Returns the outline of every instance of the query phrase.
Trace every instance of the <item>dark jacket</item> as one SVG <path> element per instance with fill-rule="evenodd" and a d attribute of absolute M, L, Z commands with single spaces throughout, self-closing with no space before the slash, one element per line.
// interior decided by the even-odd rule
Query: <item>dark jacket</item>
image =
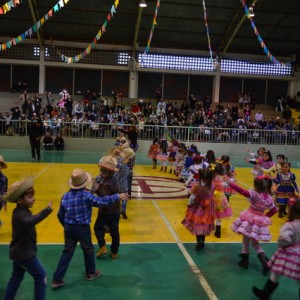
<path fill-rule="evenodd" d="M 106 196 L 113 195 L 119 193 L 118 185 L 113 175 L 106 178 L 101 176 L 97 176 L 94 184 L 95 190 L 92 191 L 97 194 L 99 196 Z M 98 213 L 101 214 L 119 213 L 120 211 L 120 201 L 115 201 L 112 205 L 105 207 L 103 207 L 99 208 Z"/>
<path fill-rule="evenodd" d="M 12 229 L 13 231 L 12 236 L 12 240 L 10 246 L 9 256 L 11 260 L 20 261 L 26 260 L 36 256 L 37 250 L 36 241 L 36 232 L 35 225 L 47 217 L 53 210 L 49 207 L 44 209 L 36 215 L 32 215 L 32 212 L 28 208 L 17 205 L 13 212 L 12 221 Z"/>

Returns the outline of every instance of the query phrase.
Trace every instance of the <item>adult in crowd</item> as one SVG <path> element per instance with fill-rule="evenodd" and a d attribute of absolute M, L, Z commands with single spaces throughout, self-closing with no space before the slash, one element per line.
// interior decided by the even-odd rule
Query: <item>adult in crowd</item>
<path fill-rule="evenodd" d="M 42 137 L 44 133 L 43 124 L 41 120 L 37 115 L 38 114 L 34 113 L 33 114 L 29 127 L 29 137 L 31 148 L 32 159 L 40 161 L 41 159 L 40 149 L 40 145 L 41 137 Z"/>

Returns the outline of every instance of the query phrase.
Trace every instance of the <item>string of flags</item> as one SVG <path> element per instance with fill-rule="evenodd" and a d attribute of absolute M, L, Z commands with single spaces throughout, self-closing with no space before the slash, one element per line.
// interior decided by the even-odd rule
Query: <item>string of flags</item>
<path fill-rule="evenodd" d="M 0 6 L 0 15 L 5 14 L 11 11 L 12 8 L 14 8 L 22 2 L 22 0 L 11 0 L 4 4 L 5 5 Z"/>
<path fill-rule="evenodd" d="M 9 49 L 13 46 L 15 46 L 26 39 L 26 38 L 30 38 L 42 27 L 44 23 L 50 19 L 53 15 L 53 14 L 57 12 L 66 5 L 69 1 L 70 0 L 59 0 L 47 13 L 30 28 L 17 37 L 7 42 L 0 45 L 0 51 L 3 51 Z"/>
<path fill-rule="evenodd" d="M 144 56 L 150 51 L 150 47 L 151 43 L 155 28 L 156 25 L 157 27 L 157 22 L 158 10 L 160 6 L 160 0 L 157 0 L 156 7 L 155 11 L 151 28 L 149 37 L 147 43 L 146 47 L 145 48 L 143 56 Z"/>
<path fill-rule="evenodd" d="M 214 59 L 213 58 L 213 54 L 211 46 L 211 42 L 210 38 L 208 22 L 207 13 L 206 7 L 205 0 L 203 0 L 203 8 L 204 16 L 204 20 L 206 31 L 208 43 L 208 47 L 210 55 L 210 58 L 214 69 L 216 69 L 216 63 Z"/>
<path fill-rule="evenodd" d="M 69 64 L 78 62 L 82 59 L 89 55 L 92 49 L 94 49 L 97 42 L 102 36 L 106 31 L 106 28 L 109 22 L 116 13 L 116 10 L 119 4 L 119 0 L 115 0 L 114 4 L 112 5 L 111 9 L 106 18 L 102 26 L 93 40 L 85 49 L 85 50 L 78 54 L 78 55 L 71 57 L 65 55 L 60 52 L 60 50 L 57 50 L 57 53 L 60 57 L 62 61 L 67 63 Z M 52 42 L 53 47 L 55 47 L 54 43 Z"/>
<path fill-rule="evenodd" d="M 286 65 L 290 64 L 288 63 L 284 63 L 276 59 L 271 53 L 268 49 L 261 36 L 254 22 L 252 17 L 250 15 L 249 9 L 247 5 L 246 4 L 245 0 L 240 0 L 245 12 L 246 17 L 250 20 L 251 24 L 251 26 L 256 36 L 258 41 L 262 48 L 265 54 L 270 60 L 272 62 L 275 64 Z"/>

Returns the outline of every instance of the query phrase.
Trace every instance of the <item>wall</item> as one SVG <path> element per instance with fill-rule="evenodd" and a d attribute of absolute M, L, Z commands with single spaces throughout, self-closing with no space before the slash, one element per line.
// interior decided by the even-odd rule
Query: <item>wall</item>
<path fill-rule="evenodd" d="M 283 153 L 291 160 L 292 159 L 297 161 L 298 158 L 300 162 L 300 146 L 294 145 L 290 146 L 284 145 L 272 145 L 248 144 L 212 143 L 202 143 L 199 142 L 195 143 L 200 151 L 204 153 L 211 149 L 215 151 L 217 156 L 223 154 L 228 154 L 231 156 L 239 156 L 246 157 L 244 147 L 250 147 L 251 151 L 256 151 L 261 146 L 267 147 L 274 156 Z M 65 138 L 65 150 L 88 152 L 105 152 L 111 149 L 114 145 L 114 139 L 91 139 L 87 138 L 83 139 L 79 138 Z M 0 136 L 0 147 L 3 149 L 7 149 L 30 150 L 29 137 L 9 136 Z M 152 142 L 153 141 L 139 141 L 139 153 L 147 153 Z"/>

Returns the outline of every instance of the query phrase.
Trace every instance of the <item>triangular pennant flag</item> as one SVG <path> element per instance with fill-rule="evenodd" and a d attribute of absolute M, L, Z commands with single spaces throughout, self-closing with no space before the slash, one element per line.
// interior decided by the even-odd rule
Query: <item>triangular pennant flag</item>
<path fill-rule="evenodd" d="M 111 15 L 109 13 L 107 16 L 107 20 L 110 21 L 111 19 Z"/>
<path fill-rule="evenodd" d="M 39 21 L 41 21 L 41 25 L 43 25 L 45 22 L 45 18 L 44 17 Z"/>
<path fill-rule="evenodd" d="M 6 50 L 6 44 L 2 44 L 2 49 L 5 50 Z"/>
<path fill-rule="evenodd" d="M 41 26 L 41 22 L 39 20 L 36 24 L 37 29 L 39 29 Z"/>
<path fill-rule="evenodd" d="M 14 0 L 10 0 L 12 1 L 9 1 L 10 7 L 15 7 L 15 5 L 13 1 Z"/>
<path fill-rule="evenodd" d="M 156 25 L 157 25 L 156 19 L 154 19 L 153 24 Z"/>
<path fill-rule="evenodd" d="M 53 8 L 54 12 L 57 12 L 59 9 L 59 5 L 57 3 Z"/>
<path fill-rule="evenodd" d="M 88 50 L 90 53 L 91 49 L 91 45 L 90 44 L 87 48 L 87 52 Z"/>
<path fill-rule="evenodd" d="M 19 41 L 22 41 L 22 37 L 20 36 L 18 36 Z"/>
<path fill-rule="evenodd" d="M 66 5 L 69 1 L 70 0 L 64 0 L 64 2 Z"/>
<path fill-rule="evenodd" d="M 49 10 L 48 14 L 50 18 L 51 17 L 53 16 L 53 10 L 51 10 L 53 9 Z"/>
<path fill-rule="evenodd" d="M 95 38 L 94 37 L 93 44 L 95 44 L 97 43 L 97 39 Z M 94 45 L 94 46 L 95 46 L 96 45 Z"/>
<path fill-rule="evenodd" d="M 31 27 L 28 31 L 29 33 L 30 38 L 31 37 L 33 33 L 32 34 L 32 29 Z"/>
<path fill-rule="evenodd" d="M 26 38 L 25 33 L 22 33 L 21 38 L 22 36 L 22 40 L 25 40 Z"/>
<path fill-rule="evenodd" d="M 49 18 L 48 14 L 47 13 L 44 17 L 44 18 L 46 22 Z"/>
<path fill-rule="evenodd" d="M 119 0 L 115 0 L 114 5 L 116 8 L 117 8 L 119 4 Z"/>
<path fill-rule="evenodd" d="M 14 0 L 14 4 L 16 5 L 21 3 L 20 2 L 19 0 Z"/>
<path fill-rule="evenodd" d="M 107 21 L 106 19 L 103 25 L 106 29 L 107 26 Z"/>
<path fill-rule="evenodd" d="M 37 31 L 37 27 L 38 26 L 34 25 L 32 27 L 33 32 L 35 33 Z"/>
<path fill-rule="evenodd" d="M 8 10 L 8 6 L 6 3 L 3 7 L 3 8 L 4 13 L 5 15 Z"/>
<path fill-rule="evenodd" d="M 13 45 L 16 45 L 17 44 L 15 39 L 12 40 Z"/>
<path fill-rule="evenodd" d="M 61 8 L 64 7 L 64 2 L 65 1 L 61 0 L 59 2 L 59 4 Z"/>
<path fill-rule="evenodd" d="M 7 42 L 6 45 L 7 48 L 9 49 L 11 46 L 10 42 Z"/>
<path fill-rule="evenodd" d="M 111 14 L 113 17 L 114 12 L 115 14 L 116 12 L 114 5 L 112 5 L 111 10 Z"/>
<path fill-rule="evenodd" d="M 0 15 L 3 14 L 4 14 L 4 12 L 2 7 L 0 7 Z"/>
<path fill-rule="evenodd" d="M 102 33 L 106 32 L 105 31 L 105 27 L 103 25 L 102 27 Z"/>
<path fill-rule="evenodd" d="M 0 51 L 2 51 L 2 45 L 0 45 Z"/>

